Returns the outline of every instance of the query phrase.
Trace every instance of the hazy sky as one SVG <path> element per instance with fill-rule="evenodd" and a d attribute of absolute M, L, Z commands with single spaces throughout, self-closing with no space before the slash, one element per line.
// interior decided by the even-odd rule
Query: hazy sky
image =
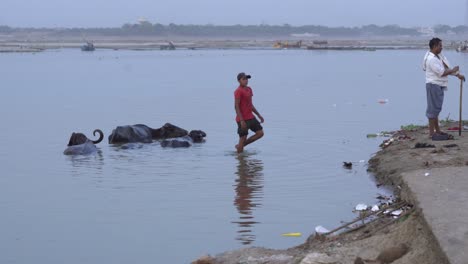
<path fill-rule="evenodd" d="M 300 25 L 357 26 L 372 24 L 384 25 L 389 24 L 398 24 L 404 26 L 430 26 L 438 24 L 458 25 L 465 24 L 466 0 L 319 0 L 168 0 L 0 0 L 0 25 L 44 27 L 90 27 L 94 26 L 111 27 L 117 27 L 129 22 L 134 23 L 141 17 L 148 19 L 151 23 L 202 24 L 221 24 L 225 25 L 240 24 L 283 24 Z"/>

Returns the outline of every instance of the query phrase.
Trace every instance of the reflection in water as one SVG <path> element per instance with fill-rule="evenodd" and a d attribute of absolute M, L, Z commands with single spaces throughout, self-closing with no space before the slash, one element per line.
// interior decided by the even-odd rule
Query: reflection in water
<path fill-rule="evenodd" d="M 104 163 L 104 157 L 101 150 L 99 148 L 96 153 L 88 155 L 72 155 L 67 157 L 70 161 L 72 165 L 71 170 L 72 175 L 78 176 L 84 173 L 87 173 L 90 169 L 94 171 L 94 174 L 102 174 Z M 85 171 L 82 170 L 85 169 Z"/>
<path fill-rule="evenodd" d="M 263 161 L 249 157 L 246 153 L 237 156 L 238 162 L 237 170 L 235 174 L 238 176 L 235 186 L 236 195 L 234 203 L 239 213 L 239 220 L 232 222 L 239 225 L 238 237 L 236 239 L 240 241 L 244 245 L 248 245 L 255 241 L 255 235 L 252 234 L 252 226 L 259 222 L 254 221 L 253 208 L 261 206 L 260 200 L 263 196 Z"/>

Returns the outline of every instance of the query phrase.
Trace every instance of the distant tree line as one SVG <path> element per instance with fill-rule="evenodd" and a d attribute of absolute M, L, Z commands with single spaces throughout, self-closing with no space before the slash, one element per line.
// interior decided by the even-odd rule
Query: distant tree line
<path fill-rule="evenodd" d="M 149 22 L 144 21 L 136 24 L 127 23 L 120 27 L 108 28 L 15 28 L 7 26 L 0 26 L 0 33 L 33 32 L 44 32 L 63 36 L 70 35 L 84 34 L 95 35 L 122 36 L 180 36 L 197 37 L 220 36 L 251 37 L 271 37 L 288 36 L 292 34 L 316 34 L 323 37 L 342 36 L 358 37 L 361 36 L 420 36 L 422 34 L 418 28 L 407 28 L 396 25 L 392 25 L 380 26 L 371 24 L 359 27 L 329 27 L 316 25 L 292 26 L 288 24 L 278 25 L 231 25 L 227 26 L 217 25 L 178 25 L 173 23 L 166 25 L 157 23 L 153 24 Z M 438 25 L 432 28 L 436 34 L 459 34 L 468 33 L 468 27 L 464 26 L 459 26 L 453 27 L 446 25 Z"/>

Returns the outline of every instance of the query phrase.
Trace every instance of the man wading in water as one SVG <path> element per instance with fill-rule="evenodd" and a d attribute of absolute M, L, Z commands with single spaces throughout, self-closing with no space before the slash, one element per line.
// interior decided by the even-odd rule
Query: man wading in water
<path fill-rule="evenodd" d="M 423 65 L 423 69 L 426 73 L 427 110 L 426 111 L 426 115 L 429 120 L 429 136 L 434 140 L 445 140 L 449 139 L 451 135 L 449 135 L 441 131 L 439 125 L 439 114 L 441 111 L 444 98 L 444 91 L 447 90 L 448 80 L 448 75 L 453 75 L 457 77 L 461 80 L 465 81 L 465 77 L 459 73 L 459 66 L 455 66 L 451 70 L 448 61 L 441 53 L 442 49 L 442 40 L 438 38 L 432 38 L 429 43 L 430 51 L 427 52 L 424 58 Z"/>
<path fill-rule="evenodd" d="M 238 153 L 242 153 L 245 146 L 246 146 L 261 138 L 264 135 L 262 126 L 259 122 L 255 117 L 253 113 L 255 113 L 262 123 L 264 122 L 264 118 L 262 117 L 254 106 L 252 102 L 252 98 L 253 94 L 252 89 L 248 86 L 248 80 L 252 77 L 242 72 L 237 75 L 237 79 L 239 83 L 239 87 L 234 91 L 235 101 L 236 121 L 238 125 L 239 143 L 235 146 Z M 247 138 L 249 129 L 256 133 L 252 137 Z"/>

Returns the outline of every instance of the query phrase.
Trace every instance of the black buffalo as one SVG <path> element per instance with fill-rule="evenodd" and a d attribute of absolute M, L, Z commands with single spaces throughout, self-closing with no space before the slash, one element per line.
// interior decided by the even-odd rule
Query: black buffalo
<path fill-rule="evenodd" d="M 200 143 L 204 142 L 204 137 L 206 137 L 206 133 L 200 130 L 193 130 L 187 135 L 189 136 L 185 136 L 173 139 L 168 139 L 161 141 L 161 146 L 164 147 L 170 147 L 174 148 L 189 147 L 194 143 Z"/>
<path fill-rule="evenodd" d="M 97 132 L 99 134 L 99 138 L 96 140 L 91 140 L 86 137 L 83 133 L 72 133 L 72 134 L 69 140 L 68 147 L 62 152 L 66 155 L 81 155 L 90 154 L 96 151 L 97 149 L 95 145 L 99 143 L 103 140 L 104 136 L 103 132 L 101 130 L 97 129 L 92 132 L 95 137 Z"/>
<path fill-rule="evenodd" d="M 181 137 L 186 135 L 189 133 L 183 129 L 173 125 L 169 123 L 167 123 L 159 129 L 154 129 L 145 125 L 141 124 L 123 126 L 119 126 L 115 129 L 114 129 L 109 137 L 109 144 L 138 143 L 136 142 L 145 143 L 150 143 L 154 140 L 157 140 L 170 138 Z"/>

